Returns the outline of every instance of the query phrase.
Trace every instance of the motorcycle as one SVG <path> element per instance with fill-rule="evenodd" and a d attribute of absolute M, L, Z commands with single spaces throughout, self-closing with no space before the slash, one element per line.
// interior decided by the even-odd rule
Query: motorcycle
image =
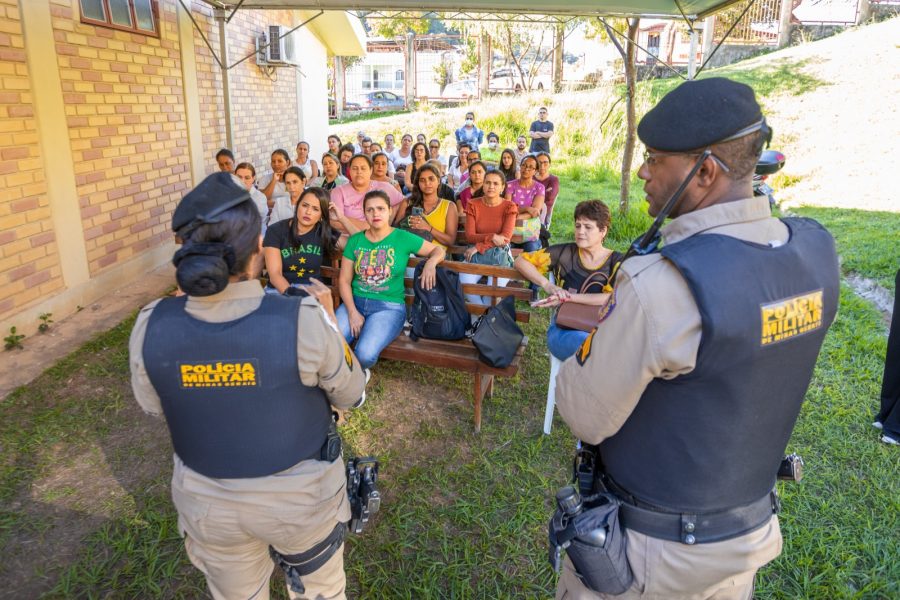
<path fill-rule="evenodd" d="M 754 196 L 763 196 L 767 197 L 771 206 L 775 206 L 774 190 L 766 183 L 767 178 L 781 170 L 785 164 L 786 156 L 781 152 L 774 150 L 765 150 L 761 155 L 757 163 L 753 180 L 753 192 Z"/>

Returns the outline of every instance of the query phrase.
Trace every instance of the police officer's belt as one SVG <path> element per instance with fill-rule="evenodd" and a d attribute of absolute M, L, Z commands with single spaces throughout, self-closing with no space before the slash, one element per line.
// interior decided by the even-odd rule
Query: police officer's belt
<path fill-rule="evenodd" d="M 620 507 L 620 518 L 625 528 L 634 530 L 654 538 L 679 542 L 689 545 L 722 541 L 740 536 L 762 527 L 780 510 L 780 502 L 774 489 L 763 497 L 748 504 L 715 512 L 693 513 L 667 512 L 653 509 L 638 501 L 624 490 L 608 479 L 605 484 L 623 501 Z"/>

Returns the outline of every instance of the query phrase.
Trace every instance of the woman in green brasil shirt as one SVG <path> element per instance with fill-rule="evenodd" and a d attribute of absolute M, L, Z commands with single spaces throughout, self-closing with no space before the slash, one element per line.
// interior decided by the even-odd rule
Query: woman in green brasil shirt
<path fill-rule="evenodd" d="M 384 191 L 374 190 L 367 193 L 363 200 L 365 218 L 369 228 L 350 237 L 344 250 L 339 281 L 339 287 L 342 303 L 337 312 L 338 325 L 345 339 L 350 343 L 356 338 L 355 353 L 364 370 L 375 364 L 381 351 L 401 333 L 406 317 L 404 278 L 410 253 L 428 258 L 422 273 L 422 286 L 429 290 L 435 284 L 435 267 L 444 259 L 445 250 L 408 231 L 393 228 L 390 224 L 391 210 L 389 197 Z"/>

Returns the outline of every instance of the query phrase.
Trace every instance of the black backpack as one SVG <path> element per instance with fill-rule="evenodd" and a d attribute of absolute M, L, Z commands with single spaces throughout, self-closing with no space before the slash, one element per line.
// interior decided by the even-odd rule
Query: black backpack
<path fill-rule="evenodd" d="M 449 340 L 458 340 L 464 338 L 470 325 L 470 319 L 466 308 L 458 273 L 440 267 L 436 268 L 436 281 L 431 290 L 425 290 L 421 285 L 421 275 L 426 261 L 421 261 L 414 269 L 414 300 L 410 316 L 411 326 L 410 338 L 415 340 L 419 338 Z"/>

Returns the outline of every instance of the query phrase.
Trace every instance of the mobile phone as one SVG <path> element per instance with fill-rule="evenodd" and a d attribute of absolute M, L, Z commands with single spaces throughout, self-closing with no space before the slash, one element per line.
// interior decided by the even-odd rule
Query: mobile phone
<path fill-rule="evenodd" d="M 421 207 L 413 207 L 411 213 L 412 216 L 422 216 L 424 213 L 424 209 Z"/>

